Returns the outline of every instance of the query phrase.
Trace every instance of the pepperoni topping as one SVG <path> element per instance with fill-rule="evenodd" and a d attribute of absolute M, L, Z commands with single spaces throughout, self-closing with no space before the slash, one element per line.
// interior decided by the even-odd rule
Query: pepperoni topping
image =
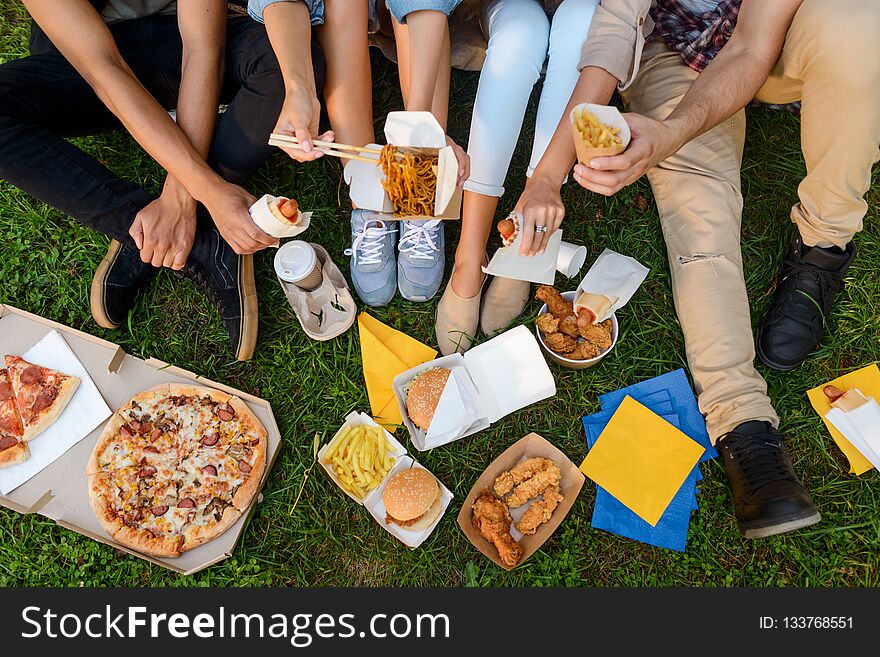
<path fill-rule="evenodd" d="M 42 377 L 42 368 L 36 365 L 29 365 L 21 374 L 20 380 L 23 384 L 30 385 L 39 382 Z"/>
<path fill-rule="evenodd" d="M 0 439 L 0 451 L 8 449 L 16 445 L 18 441 L 15 437 L 9 436 L 5 436 Z"/>
<path fill-rule="evenodd" d="M 138 474 L 139 478 L 147 478 L 152 476 L 156 474 L 157 470 L 154 466 L 144 465 L 139 469 Z"/>
<path fill-rule="evenodd" d="M 0 402 L 9 400 L 14 398 L 14 393 L 10 384 L 3 380 L 0 384 Z"/>
<path fill-rule="evenodd" d="M 248 462 L 242 459 L 238 461 L 238 467 L 241 472 L 246 474 L 251 472 L 253 468 Z"/>
<path fill-rule="evenodd" d="M 229 421 L 235 416 L 235 412 L 232 406 L 228 404 L 224 403 L 217 405 L 216 410 L 218 417 L 223 421 Z"/>
<path fill-rule="evenodd" d="M 217 470 L 215 466 L 211 465 L 208 465 L 203 468 L 202 467 L 202 472 L 215 476 L 217 476 Z"/>
<path fill-rule="evenodd" d="M 150 445 L 143 447 L 143 451 L 149 453 L 158 454 L 159 452 L 158 448 L 154 446 Z"/>
<path fill-rule="evenodd" d="M 219 436 L 217 433 L 213 433 L 203 437 L 200 442 L 202 446 L 212 446 L 216 444 L 219 440 Z"/>
<path fill-rule="evenodd" d="M 127 424 L 123 424 L 120 428 L 120 432 L 124 437 L 129 438 L 133 437 L 135 434 L 131 427 Z"/>
<path fill-rule="evenodd" d="M 184 498 L 178 502 L 178 508 L 194 508 L 195 504 L 194 500 L 190 498 Z"/>
<path fill-rule="evenodd" d="M 161 429 L 156 428 L 151 432 L 150 437 L 150 441 L 154 443 L 155 442 L 162 436 L 163 432 Z"/>
<path fill-rule="evenodd" d="M 46 391 L 42 391 L 36 398 L 31 406 L 31 410 L 36 413 L 37 413 L 51 406 L 57 396 L 54 392 Z"/>
<path fill-rule="evenodd" d="M 151 513 L 155 516 L 162 516 L 168 511 L 169 507 L 164 505 L 162 506 L 151 507 Z"/>

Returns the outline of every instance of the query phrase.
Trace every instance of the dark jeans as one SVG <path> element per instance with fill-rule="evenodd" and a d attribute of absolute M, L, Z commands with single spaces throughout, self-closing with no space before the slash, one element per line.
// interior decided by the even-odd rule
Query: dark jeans
<path fill-rule="evenodd" d="M 94 158 L 69 143 L 65 138 L 92 135 L 121 128 L 120 124 L 87 83 L 38 29 L 31 37 L 32 55 L 0 66 L 0 177 L 83 223 L 133 247 L 128 231 L 138 212 L 156 197 L 132 182 L 121 179 Z M 230 106 L 218 119 L 207 163 L 227 181 L 243 184 L 275 149 L 267 145 L 268 137 L 278 117 L 284 97 L 284 87 L 278 64 L 263 26 L 247 17 L 235 17 L 228 21 L 225 75 L 221 100 Z M 156 16 L 113 24 L 111 30 L 121 54 L 141 83 L 165 109 L 175 108 L 181 79 L 182 45 L 175 16 Z M 314 44 L 312 50 L 319 90 L 323 77 L 323 58 Z M 208 221 L 204 208 L 200 208 L 200 221 Z"/>

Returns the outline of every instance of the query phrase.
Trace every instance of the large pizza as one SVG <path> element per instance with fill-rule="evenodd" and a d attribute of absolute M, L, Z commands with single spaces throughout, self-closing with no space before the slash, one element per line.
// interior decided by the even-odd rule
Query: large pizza
<path fill-rule="evenodd" d="M 190 385 L 166 384 L 138 394 L 113 414 L 97 442 L 87 469 L 90 502 L 102 526 L 117 542 L 145 554 L 158 557 L 173 557 L 215 538 L 232 526 L 247 509 L 258 491 L 266 463 L 267 433 L 260 421 L 241 399 L 210 388 Z"/>

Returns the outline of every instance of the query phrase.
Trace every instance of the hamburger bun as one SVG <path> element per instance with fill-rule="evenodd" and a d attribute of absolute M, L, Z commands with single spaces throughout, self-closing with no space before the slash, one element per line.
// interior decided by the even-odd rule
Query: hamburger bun
<path fill-rule="evenodd" d="M 393 523 L 412 531 L 420 531 L 430 526 L 441 513 L 441 488 L 436 478 L 424 468 L 413 467 L 397 473 L 387 481 L 383 494 L 383 500 L 386 511 L 386 523 Z"/>
<path fill-rule="evenodd" d="M 424 431 L 428 431 L 431 422 L 437 405 L 451 373 L 448 368 L 435 368 L 421 373 L 412 380 L 407 393 L 406 402 L 407 414 L 415 425 Z"/>

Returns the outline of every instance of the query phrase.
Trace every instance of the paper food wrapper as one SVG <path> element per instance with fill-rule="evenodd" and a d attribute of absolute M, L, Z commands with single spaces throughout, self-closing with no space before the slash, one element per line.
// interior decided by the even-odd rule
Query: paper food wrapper
<path fill-rule="evenodd" d="M 406 455 L 399 458 L 388 477 L 375 489 L 368 495 L 364 502 L 365 507 L 378 524 L 408 547 L 413 549 L 418 547 L 429 537 L 440 522 L 454 496 L 450 490 L 437 478 L 441 491 L 441 509 L 436 520 L 428 527 L 419 531 L 414 531 L 400 526 L 395 523 L 386 523 L 387 512 L 384 506 L 384 489 L 390 477 L 405 469 L 413 467 L 426 469 L 413 459 Z"/>
<path fill-rule="evenodd" d="M 350 160 L 344 168 L 344 178 L 349 187 L 350 200 L 357 207 L 387 214 L 386 220 L 395 220 L 435 218 L 442 219 L 460 219 L 462 191 L 457 185 L 458 173 L 458 162 L 453 148 L 447 145 L 445 132 L 431 112 L 414 112 L 398 111 L 388 113 L 384 129 L 387 144 L 396 145 L 400 150 L 436 154 L 438 158 L 436 174 L 437 178 L 433 214 L 429 216 L 393 216 L 394 207 L 382 185 L 384 174 L 377 163 Z"/>
<path fill-rule="evenodd" d="M 880 471 L 880 406 L 874 398 L 868 398 L 867 403 L 848 411 L 833 407 L 824 417 L 876 468 Z"/>
<path fill-rule="evenodd" d="M 573 108 L 570 114 L 570 119 L 576 150 L 578 162 L 586 166 L 593 158 L 598 157 L 618 155 L 624 151 L 630 142 L 631 134 L 629 127 L 619 110 L 615 106 L 600 105 L 589 103 L 584 103 Z M 595 115 L 599 121 L 609 126 L 619 128 L 618 136 L 621 138 L 622 144 L 618 146 L 599 148 L 588 146 L 582 137 L 576 125 L 576 117 L 578 113 L 585 110 Z"/>
<path fill-rule="evenodd" d="M 0 494 L 7 494 L 43 470 L 109 418 L 112 413 L 86 370 L 59 333 L 53 329 L 41 341 L 21 355 L 30 362 L 78 377 L 80 383 L 74 395 L 59 418 L 49 427 L 28 444 L 31 456 L 28 461 L 8 468 L 0 469 Z"/>
<path fill-rule="evenodd" d="M 543 457 L 553 460 L 561 469 L 560 492 L 563 498 L 548 521 L 540 526 L 534 535 L 524 536 L 516 530 L 515 525 L 525 512 L 529 504 L 510 510 L 513 521 L 511 528 L 511 534 L 520 544 L 523 549 L 523 556 L 519 565 L 528 560 L 551 536 L 569 513 L 585 481 L 585 477 L 571 460 L 555 446 L 536 433 L 530 433 L 506 450 L 490 464 L 476 482 L 464 501 L 457 519 L 459 526 L 474 546 L 497 565 L 506 570 L 513 569 L 501 562 L 496 548 L 473 527 L 472 520 L 473 503 L 478 495 L 484 490 L 493 486 L 495 478 L 524 460 L 534 457 Z"/>
<path fill-rule="evenodd" d="M 296 225 L 281 221 L 270 211 L 270 206 L 278 202 L 279 198 L 266 193 L 249 208 L 250 215 L 255 224 L 266 233 L 279 239 L 284 238 L 294 237 L 302 233 L 309 227 L 312 212 L 300 212 Z"/>
<path fill-rule="evenodd" d="M 523 231 L 519 229 L 513 243 L 497 250 L 488 265 L 482 268 L 483 272 L 490 275 L 550 285 L 554 283 L 560 247 L 563 233 L 561 229 L 556 231 L 550 236 L 546 250 L 541 254 L 531 257 L 523 256 L 520 252 L 523 236 Z M 522 225 L 522 215 L 518 213 L 516 220 Z"/>
<path fill-rule="evenodd" d="M 577 291 L 576 301 L 582 292 L 606 296 L 611 302 L 606 308 L 604 313 L 595 321 L 599 323 L 609 318 L 620 308 L 626 305 L 640 286 L 647 276 L 650 270 L 633 258 L 605 249 L 596 260 L 579 285 Z"/>

